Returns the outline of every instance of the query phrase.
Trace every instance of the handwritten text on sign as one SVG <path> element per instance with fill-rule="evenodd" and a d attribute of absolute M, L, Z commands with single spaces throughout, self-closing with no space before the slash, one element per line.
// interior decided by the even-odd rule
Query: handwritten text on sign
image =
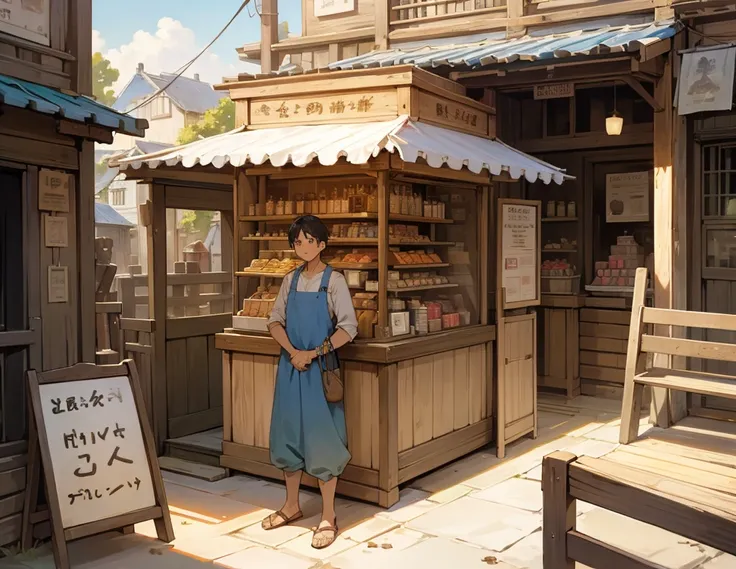
<path fill-rule="evenodd" d="M 117 377 L 43 385 L 39 386 L 42 407 L 55 483 L 59 497 L 63 528 L 68 528 L 91 522 L 109 518 L 155 505 L 152 481 L 137 411 L 128 377 Z"/>
<path fill-rule="evenodd" d="M 502 211 L 502 257 L 503 261 L 502 270 L 502 285 L 506 290 L 506 302 L 511 303 L 515 302 L 532 301 L 537 298 L 537 232 L 537 208 L 533 206 L 504 204 Z"/>

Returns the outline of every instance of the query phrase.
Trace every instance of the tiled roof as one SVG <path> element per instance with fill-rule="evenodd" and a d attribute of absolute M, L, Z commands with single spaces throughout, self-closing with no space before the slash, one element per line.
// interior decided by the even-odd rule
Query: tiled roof
<path fill-rule="evenodd" d="M 119 213 L 111 206 L 108 204 L 97 202 L 95 204 L 95 223 L 102 225 L 110 225 L 127 227 L 131 227 L 135 226 Z"/>

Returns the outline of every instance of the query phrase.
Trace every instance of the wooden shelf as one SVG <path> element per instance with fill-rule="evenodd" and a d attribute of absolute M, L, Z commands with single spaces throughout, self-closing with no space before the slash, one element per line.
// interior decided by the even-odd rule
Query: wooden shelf
<path fill-rule="evenodd" d="M 242 216 L 238 219 L 242 222 L 291 222 L 302 215 L 309 215 L 307 214 L 294 214 L 292 215 L 266 215 Z M 367 212 L 362 212 L 358 213 L 323 214 L 316 215 L 323 220 L 356 220 L 377 219 L 377 213 Z"/>
<path fill-rule="evenodd" d="M 374 270 L 378 269 L 378 263 L 359 263 L 329 262 L 328 264 L 335 269 L 350 270 Z"/>
<path fill-rule="evenodd" d="M 542 222 L 576 222 L 578 221 L 578 217 L 545 217 L 547 218 L 542 218 Z"/>
<path fill-rule="evenodd" d="M 398 214 L 389 214 L 389 221 L 415 222 L 418 223 L 445 224 L 450 224 L 454 223 L 454 220 L 448 219 L 431 218 L 420 216 L 413 216 Z"/>
<path fill-rule="evenodd" d="M 378 214 L 374 212 L 361 212 L 359 213 L 321 214 L 316 214 L 320 219 L 337 221 L 342 220 L 377 220 Z M 295 214 L 293 215 L 268 215 L 242 216 L 238 219 L 242 222 L 257 222 L 286 223 L 291 222 L 300 216 Z M 455 221 L 451 219 L 445 219 L 429 218 L 421 216 L 413 216 L 397 214 L 390 214 L 389 221 L 439 224 L 451 224 Z"/>
<path fill-rule="evenodd" d="M 578 253 L 578 249 L 542 249 L 542 253 L 545 254 L 550 254 L 555 253 L 553 254 L 572 253 Z"/>
<path fill-rule="evenodd" d="M 460 285 L 453 283 L 447 283 L 449 284 L 417 286 L 393 289 L 388 289 L 388 293 L 394 293 L 413 292 L 417 291 L 438 290 L 443 289 L 456 288 L 460 286 Z"/>
<path fill-rule="evenodd" d="M 327 246 L 338 245 L 370 245 L 377 246 L 378 242 L 377 238 L 330 238 Z M 252 237 L 242 237 L 242 241 L 271 242 L 284 242 L 288 241 L 288 237 L 276 237 L 272 236 L 268 237 Z"/>
<path fill-rule="evenodd" d="M 398 270 L 426 269 L 437 268 L 444 268 L 452 266 L 450 263 L 435 263 L 433 264 L 390 264 L 391 268 Z"/>
<path fill-rule="evenodd" d="M 454 246 L 457 242 L 441 241 L 421 241 L 407 242 L 391 241 L 388 245 L 393 247 L 397 246 L 404 247 L 419 247 L 442 246 Z"/>
<path fill-rule="evenodd" d="M 282 279 L 289 273 L 268 273 L 252 271 L 239 271 L 234 274 L 239 277 L 262 277 L 269 278 Z"/>

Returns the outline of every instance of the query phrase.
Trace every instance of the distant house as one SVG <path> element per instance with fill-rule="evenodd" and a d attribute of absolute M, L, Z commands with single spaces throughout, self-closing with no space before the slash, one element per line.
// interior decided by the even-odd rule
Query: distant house
<path fill-rule="evenodd" d="M 169 85 L 176 76 L 171 73 L 153 74 L 145 71 L 143 63 L 139 63 L 135 74 L 120 92 L 113 109 L 129 111 L 132 116 L 148 119 L 149 127 L 146 133 L 146 140 L 162 143 L 174 144 L 182 128 L 200 121 L 206 111 L 217 106 L 221 98 L 228 97 L 227 92 L 215 91 L 209 83 L 201 81 L 196 73 L 193 79 L 182 76 Z M 133 138 L 123 135 L 116 136 L 111 148 L 124 149 L 133 147 Z M 167 89 L 133 112 L 135 107 L 163 88 Z"/>
<path fill-rule="evenodd" d="M 95 182 L 96 206 L 104 205 L 114 212 L 118 219 L 128 222 L 132 231 L 128 231 L 127 248 L 128 254 L 136 256 L 139 264 L 145 265 L 147 258 L 145 238 L 142 227 L 138 227 L 138 205 L 148 200 L 147 186 L 138 184 L 134 181 L 126 181 L 124 174 L 119 174 L 119 169 L 115 167 L 108 167 L 97 174 Z M 126 158 L 150 153 L 172 147 L 172 144 L 157 143 L 139 139 L 133 141 L 133 146 L 127 150 L 117 151 L 107 151 L 103 158 L 108 161 L 112 158 Z M 119 275 L 131 263 L 127 257 L 125 263 L 117 263 Z M 112 238 L 117 248 L 114 235 L 105 235 Z"/>
<path fill-rule="evenodd" d="M 118 273 L 127 273 L 131 251 L 131 230 L 135 230 L 135 225 L 119 214 L 114 208 L 107 204 L 97 202 L 95 205 L 95 237 L 110 237 L 113 241 L 113 253 L 111 262 L 118 266 Z"/>

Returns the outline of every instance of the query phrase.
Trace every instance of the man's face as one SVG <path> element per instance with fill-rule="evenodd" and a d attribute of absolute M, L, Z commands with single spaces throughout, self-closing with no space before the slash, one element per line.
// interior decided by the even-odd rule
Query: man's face
<path fill-rule="evenodd" d="M 294 242 L 294 249 L 298 257 L 306 262 L 312 261 L 317 257 L 325 247 L 325 243 L 318 240 L 310 235 L 306 235 L 301 230 L 297 238 Z"/>

